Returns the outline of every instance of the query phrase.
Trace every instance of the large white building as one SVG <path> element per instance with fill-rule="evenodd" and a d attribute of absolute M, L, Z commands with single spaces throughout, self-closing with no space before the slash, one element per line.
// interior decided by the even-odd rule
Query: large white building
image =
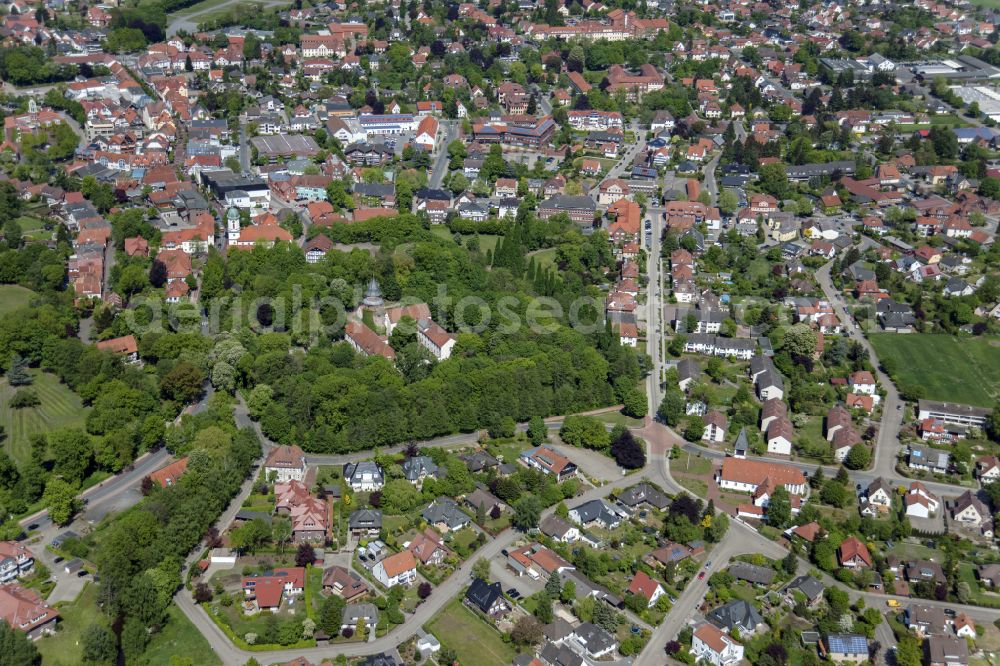
<path fill-rule="evenodd" d="M 792 466 L 754 460 L 733 458 L 725 458 L 717 479 L 721 489 L 752 493 L 757 490 L 758 486 L 766 480 L 775 485 L 783 485 L 790 494 L 804 495 L 806 491 L 807 481 L 802 471 Z"/>

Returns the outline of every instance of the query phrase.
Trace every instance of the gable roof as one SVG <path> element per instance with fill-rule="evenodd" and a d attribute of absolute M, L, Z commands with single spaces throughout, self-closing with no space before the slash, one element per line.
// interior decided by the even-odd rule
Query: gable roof
<path fill-rule="evenodd" d="M 752 631 L 756 627 L 764 623 L 764 619 L 756 609 L 746 600 L 734 600 L 709 612 L 706 617 L 710 622 L 719 628 L 730 632 L 735 628 Z"/>
<path fill-rule="evenodd" d="M 488 614 L 496 600 L 502 596 L 502 589 L 501 584 L 497 582 L 490 584 L 477 577 L 473 581 L 466 593 L 465 598 L 472 603 L 483 612 Z"/>

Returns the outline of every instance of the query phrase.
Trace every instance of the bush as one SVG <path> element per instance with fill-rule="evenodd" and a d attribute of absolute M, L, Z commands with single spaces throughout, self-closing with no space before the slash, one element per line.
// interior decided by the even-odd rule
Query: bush
<path fill-rule="evenodd" d="M 18 389 L 10 400 L 9 404 L 11 408 L 17 409 L 40 406 L 41 402 L 35 390 L 31 388 Z"/>

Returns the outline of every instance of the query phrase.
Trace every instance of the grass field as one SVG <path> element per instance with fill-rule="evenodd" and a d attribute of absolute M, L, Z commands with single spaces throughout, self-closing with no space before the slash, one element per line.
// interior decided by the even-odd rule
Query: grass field
<path fill-rule="evenodd" d="M 874 334 L 869 337 L 880 359 L 892 362 L 896 383 L 906 386 L 924 386 L 924 396 L 928 399 L 992 407 L 1000 396 L 1000 338 L 958 338 L 941 334 L 914 334 L 905 335 L 887 334 Z"/>
<path fill-rule="evenodd" d="M 698 475 L 711 473 L 712 467 L 711 461 L 703 457 L 685 452 L 670 463 L 671 470 L 678 473 Z"/>
<path fill-rule="evenodd" d="M 443 645 L 454 650 L 460 663 L 481 666 L 508 666 L 518 654 L 513 647 L 503 642 L 498 632 L 488 625 L 465 606 L 460 599 L 454 599 L 427 625 L 427 629 L 435 635 Z"/>
<path fill-rule="evenodd" d="M 58 630 L 54 635 L 40 639 L 35 644 L 42 656 L 44 664 L 54 666 L 72 666 L 80 663 L 81 639 L 83 634 L 90 625 L 96 622 L 106 622 L 106 618 L 97 606 L 97 587 L 88 583 L 77 599 L 71 603 L 60 604 L 59 609 L 61 618 L 58 624 Z"/>
<path fill-rule="evenodd" d="M 29 438 L 32 434 L 41 433 L 64 427 L 83 427 L 89 408 L 84 407 L 79 397 L 63 384 L 53 374 L 31 371 L 36 380 L 31 386 L 41 400 L 41 406 L 18 409 L 9 408 L 9 401 L 16 390 L 4 380 L 0 381 L 0 424 L 8 437 L 2 445 L 12 457 L 20 463 L 30 459 Z"/>
<path fill-rule="evenodd" d="M 53 232 L 44 229 L 45 222 L 39 218 L 31 216 L 20 216 L 17 220 L 24 236 L 32 240 L 47 240 L 51 237 Z"/>
<path fill-rule="evenodd" d="M 31 299 L 36 294 L 32 290 L 16 285 L 0 285 L 0 315 L 5 315 L 15 310 L 28 306 Z"/>
<path fill-rule="evenodd" d="M 557 250 L 556 248 L 548 248 L 528 254 L 528 256 L 534 258 L 536 265 L 540 268 L 545 269 L 555 266 Z"/>
<path fill-rule="evenodd" d="M 197 665 L 214 666 L 222 664 L 206 640 L 198 630 L 176 606 L 171 606 L 168 610 L 168 621 L 161 631 L 152 637 L 144 655 L 145 662 L 152 666 L 169 666 L 172 657 L 189 658 Z"/>

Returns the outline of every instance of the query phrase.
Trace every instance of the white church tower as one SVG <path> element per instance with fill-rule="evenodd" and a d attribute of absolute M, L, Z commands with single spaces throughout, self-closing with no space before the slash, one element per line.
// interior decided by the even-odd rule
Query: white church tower
<path fill-rule="evenodd" d="M 233 244 L 240 239 L 241 228 L 241 219 L 239 210 L 234 207 L 230 207 L 227 213 L 227 235 L 229 244 Z"/>

